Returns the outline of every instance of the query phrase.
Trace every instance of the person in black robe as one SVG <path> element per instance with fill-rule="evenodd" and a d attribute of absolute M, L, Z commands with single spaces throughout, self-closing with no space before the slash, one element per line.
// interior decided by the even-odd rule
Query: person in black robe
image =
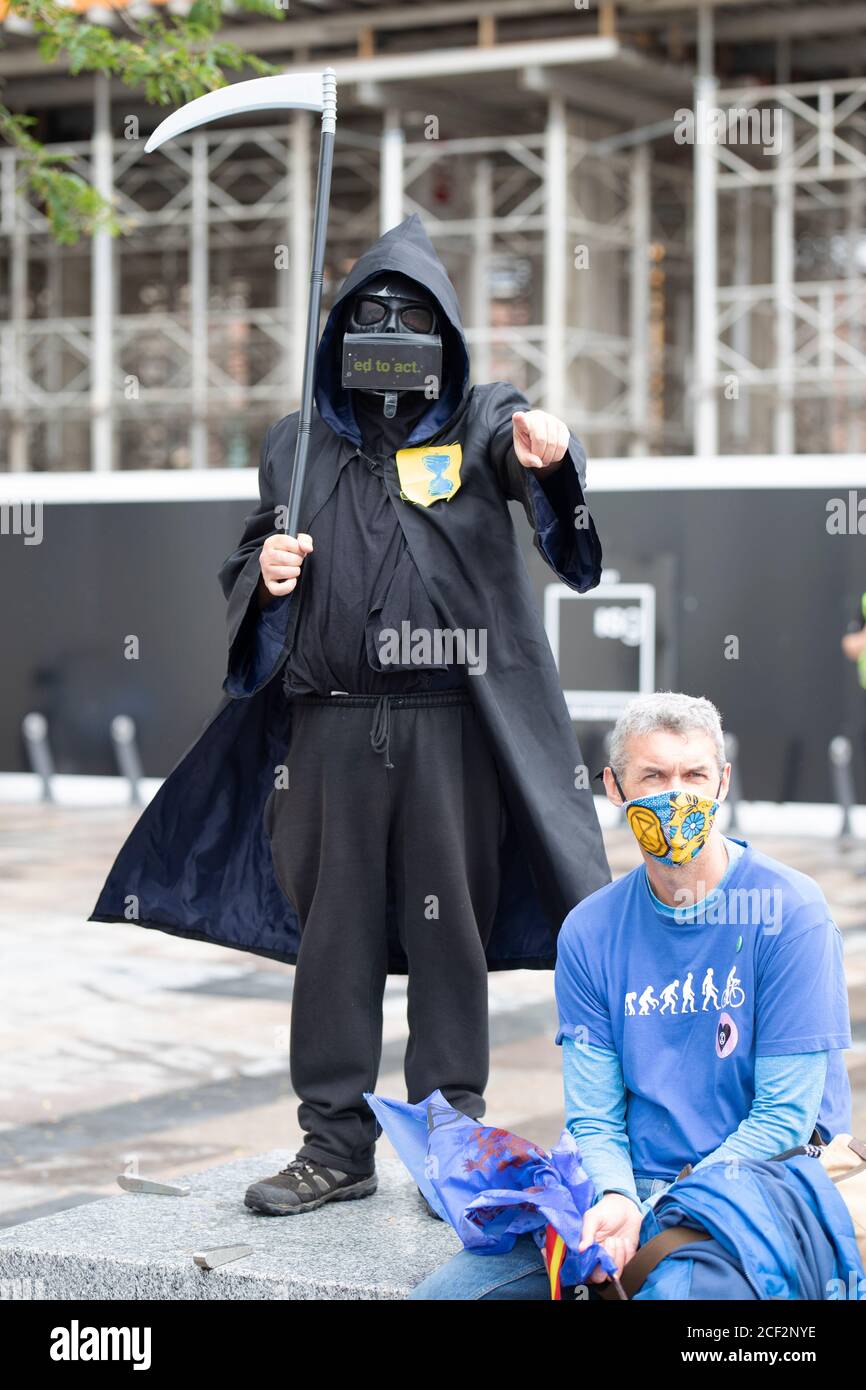
<path fill-rule="evenodd" d="M 585 454 L 567 428 L 504 382 L 469 387 L 469 359 L 454 289 L 417 216 L 411 216 L 361 256 L 336 296 L 316 354 L 316 407 L 298 538 L 280 534 L 299 422 L 296 411 L 270 427 L 263 444 L 258 508 L 219 575 L 228 601 L 229 655 L 223 703 L 141 818 L 113 867 L 91 920 L 129 920 L 294 962 L 290 1067 L 305 1139 L 287 1168 L 247 1189 L 246 1205 L 265 1214 L 289 1214 L 376 1191 L 374 1146 L 381 1131 L 363 1096 L 375 1088 L 381 1056 L 383 995 L 387 973 L 407 973 L 409 1035 L 404 1070 L 410 1103 L 438 1089 L 462 1112 L 481 1119 L 489 1065 L 487 971 L 554 967 L 558 928 L 574 903 L 611 880 L 592 796 L 510 516 L 508 499 L 522 501 L 539 550 L 561 581 L 584 593 L 600 580 L 601 546 L 584 497 Z M 384 333 L 441 342 L 441 363 L 422 389 L 367 389 L 348 379 L 345 344 L 368 342 L 377 322 Z"/>

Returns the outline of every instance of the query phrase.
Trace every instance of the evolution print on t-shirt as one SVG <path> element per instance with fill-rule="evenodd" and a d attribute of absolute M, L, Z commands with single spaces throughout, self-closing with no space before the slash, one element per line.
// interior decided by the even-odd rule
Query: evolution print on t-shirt
<path fill-rule="evenodd" d="M 624 1001 L 625 1015 L 631 1017 L 643 1017 L 716 1011 L 718 1015 L 715 1043 L 717 1055 L 721 1058 L 728 1056 L 734 1051 L 738 1038 L 738 1029 L 728 1010 L 741 1007 L 745 1001 L 745 991 L 733 965 L 730 969 L 722 987 L 717 979 L 713 967 L 707 967 L 700 984 L 700 1006 L 696 996 L 694 971 L 689 971 L 684 980 L 674 979 L 656 994 L 652 984 L 648 984 L 641 992 L 634 990 L 626 992 Z"/>
<path fill-rule="evenodd" d="M 656 1011 L 660 1014 L 698 1013 L 694 984 L 694 971 L 689 971 L 682 983 L 682 990 L 680 995 L 681 980 L 677 979 L 662 988 L 657 997 L 652 985 L 648 984 L 642 992 L 630 991 L 625 994 L 625 1016 L 648 1016 Z M 717 1010 L 740 1007 L 745 1001 L 745 994 L 734 964 L 730 970 L 720 995 L 713 967 L 707 967 L 700 988 L 702 1002 L 700 1011 L 707 1011 L 711 1006 Z"/>

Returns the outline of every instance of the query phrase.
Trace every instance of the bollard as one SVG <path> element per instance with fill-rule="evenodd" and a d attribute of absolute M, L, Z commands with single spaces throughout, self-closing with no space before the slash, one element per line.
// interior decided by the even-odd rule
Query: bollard
<path fill-rule="evenodd" d="M 45 716 L 37 712 L 29 712 L 22 721 L 22 730 L 31 770 L 42 780 L 42 801 L 54 802 L 52 783 L 55 770 L 53 759 L 48 741 L 48 724 Z"/>
<path fill-rule="evenodd" d="M 852 747 L 850 739 L 844 736 L 836 736 L 830 742 L 828 749 L 831 773 L 835 796 L 842 812 L 839 841 L 842 846 L 849 844 L 854 837 L 852 827 L 851 812 L 855 802 L 855 795 L 852 768 Z"/>
<path fill-rule="evenodd" d="M 140 786 L 143 775 L 141 762 L 136 743 L 136 728 L 132 717 L 118 714 L 111 722 L 111 736 L 116 760 L 120 774 L 127 779 L 130 789 L 130 804 L 143 805 Z"/>
<path fill-rule="evenodd" d="M 730 810 L 730 817 L 727 829 L 734 832 L 740 829 L 738 810 L 742 797 L 742 788 L 738 761 L 739 751 L 739 744 L 738 735 L 731 733 L 725 733 L 725 749 L 726 757 L 731 766 L 731 770 L 727 800 Z"/>

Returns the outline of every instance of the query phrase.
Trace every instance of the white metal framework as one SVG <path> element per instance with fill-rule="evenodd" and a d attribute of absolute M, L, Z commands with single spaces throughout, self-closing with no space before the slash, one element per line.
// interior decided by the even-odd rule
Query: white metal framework
<path fill-rule="evenodd" d="M 861 348 L 865 305 L 866 239 L 863 224 L 863 181 L 866 176 L 866 79 L 841 81 L 719 91 L 715 100 L 721 109 L 770 113 L 779 125 L 779 152 L 764 156 L 760 145 L 748 145 L 748 158 L 739 150 L 721 144 L 713 149 L 714 180 L 720 201 L 733 199 L 740 236 L 729 280 L 718 287 L 716 314 L 716 383 L 722 388 L 733 379 L 741 388 L 733 410 L 733 430 L 744 439 L 759 403 L 772 411 L 773 446 L 778 453 L 795 452 L 800 435 L 814 433 L 813 423 L 822 421 L 827 446 L 852 452 L 864 447 L 863 389 L 866 384 L 866 356 Z M 770 255 L 759 254 L 763 242 Z"/>
<path fill-rule="evenodd" d="M 516 0 L 450 0 L 400 7 L 317 0 L 320 23 L 303 0 L 288 25 L 238 24 L 237 38 L 269 56 L 288 45 L 279 28 L 328 53 L 347 98 L 337 146 L 325 297 L 378 232 L 417 210 L 453 277 L 463 306 L 476 382 L 506 375 L 535 403 L 561 414 L 595 454 L 855 452 L 864 449 L 863 277 L 866 270 L 862 177 L 866 170 L 866 79 L 824 77 L 808 43 L 811 24 L 823 30 L 827 62 L 838 62 L 832 46 L 856 52 L 851 5 L 823 8 L 730 1 L 721 8 L 691 0 L 605 0 L 589 14 L 566 0 L 540 0 L 530 19 Z M 58 248 L 41 211 L 22 195 L 15 152 L 0 148 L 0 469 L 194 467 L 253 464 L 265 425 L 298 404 L 313 177 L 309 116 L 200 131 L 147 156 L 115 88 L 103 77 L 92 82 L 92 136 L 60 147 L 128 221 L 125 236 Z M 776 82 L 719 87 L 715 44 L 774 43 Z M 65 100 L 64 78 L 44 76 L 24 46 L 0 56 L 0 74 L 32 109 L 44 89 Z M 425 13 L 415 50 L 378 52 L 375 38 L 400 44 L 401 22 Z M 790 82 L 790 43 L 800 35 L 817 80 Z M 779 145 L 768 151 L 748 133 L 764 112 L 778 124 Z M 745 138 L 709 139 L 720 111 L 729 122 L 743 109 Z M 685 146 L 673 137 L 683 108 L 694 113 L 694 136 Z"/>

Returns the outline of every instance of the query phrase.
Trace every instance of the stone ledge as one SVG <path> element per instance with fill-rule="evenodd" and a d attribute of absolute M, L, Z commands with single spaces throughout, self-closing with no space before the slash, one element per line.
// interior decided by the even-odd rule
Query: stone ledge
<path fill-rule="evenodd" d="M 25 1281 L 45 1299 L 72 1300 L 388 1300 L 401 1299 L 429 1273 L 462 1246 L 452 1227 L 429 1216 L 413 1181 L 396 1159 L 378 1161 L 379 1189 L 371 1198 L 323 1205 L 319 1210 L 298 1216 L 270 1217 L 251 1212 L 242 1203 L 249 1183 L 280 1170 L 292 1155 L 290 1151 L 275 1150 L 179 1178 L 191 1188 L 187 1197 L 125 1192 L 0 1231 L 0 1280 Z M 238 1244 L 253 1246 L 252 1254 L 208 1272 L 196 1266 L 192 1255 L 201 1249 Z"/>

